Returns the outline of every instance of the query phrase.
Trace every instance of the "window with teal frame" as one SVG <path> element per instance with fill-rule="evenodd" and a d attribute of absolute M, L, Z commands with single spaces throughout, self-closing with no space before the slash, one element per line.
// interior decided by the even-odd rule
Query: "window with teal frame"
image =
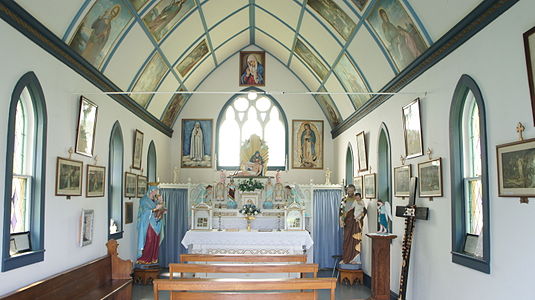
<path fill-rule="evenodd" d="M 124 150 L 123 137 L 121 127 L 118 121 L 116 121 L 111 131 L 109 147 L 108 183 L 108 222 L 107 226 L 108 230 L 108 238 L 116 240 L 122 238 L 123 234 L 123 168 Z"/>

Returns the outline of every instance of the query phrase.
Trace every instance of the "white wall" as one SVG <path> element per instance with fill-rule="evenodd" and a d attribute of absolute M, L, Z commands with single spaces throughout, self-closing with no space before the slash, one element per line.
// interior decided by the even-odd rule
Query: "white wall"
<path fill-rule="evenodd" d="M 408 286 L 408 299 L 418 300 L 481 299 L 533 299 L 530 267 L 535 265 L 535 241 L 533 237 L 535 206 L 532 198 L 529 205 L 519 203 L 519 199 L 498 197 L 495 145 L 517 140 L 515 126 L 520 120 L 526 127 L 525 137 L 530 138 L 535 137 L 528 86 L 522 34 L 535 25 L 532 13 L 535 9 L 535 1 L 520 1 L 509 10 L 458 49 L 406 87 L 401 92 L 428 92 L 427 96 L 421 98 L 421 105 L 424 151 L 429 147 L 433 150 L 433 158 L 442 157 L 444 196 L 433 200 L 417 199 L 417 205 L 430 207 L 430 220 L 416 222 Z M 462 74 L 468 74 L 476 81 L 482 92 L 487 112 L 487 117 L 491 251 L 491 274 L 485 274 L 451 262 L 451 214 L 449 138 L 449 113 L 452 96 L 457 83 Z M 377 171 L 377 148 L 381 122 L 385 122 L 390 132 L 393 168 L 400 165 L 399 157 L 404 153 L 401 108 L 416 97 L 406 95 L 399 95 L 392 98 L 334 140 L 336 170 L 338 178 L 344 177 L 346 148 L 349 141 L 354 145 L 356 133 L 364 129 L 368 134 L 369 163 Z M 395 217 L 393 228 L 398 237 L 392 244 L 391 275 L 391 290 L 398 292 L 402 235 L 404 228 L 404 220 Z M 365 272 L 371 274 L 370 241 L 364 240 Z M 427 155 L 406 161 L 412 165 L 413 174 L 417 174 L 417 163 L 427 160 Z M 367 227 L 375 231 L 376 217 L 371 215 Z M 394 198 L 394 205 L 407 205 L 407 200 Z M 375 215 L 375 202 L 368 213 Z"/>
<path fill-rule="evenodd" d="M 312 96 L 308 95 L 275 95 L 274 98 L 278 101 L 285 113 L 288 121 L 288 133 L 291 138 L 291 124 L 293 119 L 318 120 L 324 120 L 324 167 L 332 169 L 333 163 L 331 129 L 321 109 Z M 175 125 L 171 152 L 175 167 L 180 165 L 181 147 L 181 132 L 182 118 L 194 119 L 201 118 L 213 119 L 215 128 L 219 114 L 224 104 L 229 100 L 232 95 L 224 94 L 195 94 L 188 100 Z M 268 54 L 266 54 L 266 85 L 262 90 L 269 91 L 304 92 L 306 88 L 285 66 Z M 244 89 L 238 85 L 238 74 L 239 54 L 235 54 L 217 69 L 199 86 L 198 91 L 226 91 L 231 92 Z M 289 183 L 308 183 L 311 178 L 315 183 L 324 183 L 324 170 L 303 170 L 290 168 L 289 172 L 282 172 L 282 180 Z M 189 177 L 193 183 L 215 181 L 218 177 L 215 171 L 215 164 L 212 169 L 182 168 L 180 176 L 181 182 L 187 182 Z M 291 139 L 289 139 L 289 159 L 291 164 Z M 246 50 L 259 50 L 255 47 L 250 47 Z M 215 146 L 215 131 L 213 142 Z M 269 175 L 275 174 L 270 171 Z"/>
<path fill-rule="evenodd" d="M 98 198 L 72 197 L 71 201 L 63 197 L 55 196 L 54 189 L 57 156 L 67 157 L 69 148 L 74 147 L 80 95 L 85 95 L 99 106 L 95 148 L 94 153 L 99 156 L 98 164 L 107 167 L 109 140 L 112 126 L 116 120 L 120 121 L 124 142 L 124 167 L 126 172 L 131 164 L 133 147 L 133 133 L 136 128 L 144 132 L 143 158 L 142 162 L 145 175 L 148 145 L 153 139 L 156 147 L 158 163 L 158 175 L 163 180 L 170 180 L 171 170 L 166 166 L 169 160 L 170 138 L 150 126 L 110 98 L 104 95 L 88 95 L 100 91 L 62 63 L 57 60 L 2 21 L 0 21 L 0 33 L 2 70 L 0 77 L 0 115 L 4 116 L 0 124 L 0 158 L 6 157 L 7 118 L 12 91 L 20 77 L 29 71 L 34 71 L 40 82 L 44 93 L 48 115 L 48 133 L 46 167 L 45 220 L 45 257 L 43 262 L 0 273 L 0 295 L 7 293 L 20 287 L 105 255 L 108 227 L 107 215 L 108 201 L 106 197 Z M 94 237 L 92 244 L 82 248 L 78 247 L 79 220 L 82 208 L 95 210 Z M 138 202 L 135 198 L 134 203 L 134 223 L 124 226 L 124 237 L 119 240 L 119 253 L 121 257 L 133 259 L 135 254 L 136 221 Z M 72 158 L 84 162 L 83 193 L 85 194 L 85 175 L 86 165 L 94 163 L 93 159 L 74 154 Z M 5 172 L 1 171 L 0 176 L 0 195 L 4 195 Z M 5 169 L 4 159 L 0 159 L 0 171 Z M 1 221 L 0 228 L 5 223 Z M 3 213 L 3 204 L 0 209 Z"/>

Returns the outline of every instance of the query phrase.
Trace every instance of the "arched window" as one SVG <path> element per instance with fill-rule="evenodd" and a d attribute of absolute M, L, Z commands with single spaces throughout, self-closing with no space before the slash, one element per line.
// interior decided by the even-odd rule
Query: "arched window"
<path fill-rule="evenodd" d="M 258 135 L 261 139 L 265 140 L 269 148 L 269 153 L 268 170 L 285 170 L 287 163 L 287 119 L 282 109 L 276 100 L 272 96 L 256 93 L 257 89 L 247 89 L 251 92 L 247 95 L 239 94 L 234 96 L 226 103 L 221 111 L 218 120 L 217 145 L 217 169 L 238 169 L 240 162 L 240 145 L 253 134 Z"/>
<path fill-rule="evenodd" d="M 108 237 L 110 239 L 121 239 L 123 234 L 122 225 L 123 190 L 123 188 L 123 137 L 121 127 L 118 121 L 116 121 L 112 129 L 110 137 L 109 150 L 108 182 L 108 222 L 107 227 L 109 228 Z"/>
<path fill-rule="evenodd" d="M 6 170 L 4 206 L 3 257 L 2 272 L 37 262 L 42 261 L 44 257 L 44 204 L 45 182 L 47 117 L 44 96 L 38 80 L 33 72 L 29 72 L 22 77 L 17 84 L 12 94 L 10 107 L 7 140 Z"/>
<path fill-rule="evenodd" d="M 157 159 L 154 141 L 151 141 L 148 148 L 147 159 L 147 174 L 149 182 L 156 182 L 157 180 L 156 172 L 157 168 Z"/>
<path fill-rule="evenodd" d="M 352 148 L 350 143 L 348 145 L 346 153 L 346 186 L 350 184 L 353 184 L 354 170 L 354 161 Z"/>
<path fill-rule="evenodd" d="M 485 107 L 481 93 L 475 81 L 467 75 L 463 75 L 457 85 L 453 98 L 450 114 L 450 131 L 452 187 L 452 261 L 486 273 L 490 273 L 490 251 L 489 218 L 488 186 Z"/>

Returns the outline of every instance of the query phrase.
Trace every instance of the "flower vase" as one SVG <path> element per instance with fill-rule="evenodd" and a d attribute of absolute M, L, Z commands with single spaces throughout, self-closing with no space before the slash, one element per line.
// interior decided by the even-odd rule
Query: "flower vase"
<path fill-rule="evenodd" d="M 251 221 L 255 219 L 255 217 L 253 216 L 249 216 L 245 217 L 245 218 L 247 222 L 247 231 L 250 232 L 251 232 Z"/>

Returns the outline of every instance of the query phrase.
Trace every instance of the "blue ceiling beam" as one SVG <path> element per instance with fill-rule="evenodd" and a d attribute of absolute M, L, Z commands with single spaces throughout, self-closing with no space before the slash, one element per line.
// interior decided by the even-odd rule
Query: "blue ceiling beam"
<path fill-rule="evenodd" d="M 207 24 L 203 11 L 202 7 L 199 1 L 200 0 L 194 0 L 198 7 L 199 12 L 204 30 L 205 30 L 205 35 L 207 40 L 208 46 L 210 53 L 213 58 L 214 62 L 214 65 L 217 66 L 217 60 L 214 53 L 213 48 L 212 42 L 210 36 L 210 34 L 208 30 Z"/>
<path fill-rule="evenodd" d="M 254 29 L 256 25 L 255 24 L 255 16 L 256 18 L 255 9 L 255 0 L 249 0 L 249 24 L 251 29 L 250 32 L 250 44 L 255 44 L 255 33 Z"/>
<path fill-rule="evenodd" d="M 308 0 L 303 0 L 301 9 L 300 14 L 298 20 L 297 26 L 296 26 L 294 38 L 292 44 L 292 48 L 288 61 L 286 65 L 289 69 L 290 67 L 292 58 L 294 54 L 293 48 L 294 49 L 297 42 L 297 38 L 301 27 L 304 15 L 304 13 L 306 9 L 306 5 Z"/>

